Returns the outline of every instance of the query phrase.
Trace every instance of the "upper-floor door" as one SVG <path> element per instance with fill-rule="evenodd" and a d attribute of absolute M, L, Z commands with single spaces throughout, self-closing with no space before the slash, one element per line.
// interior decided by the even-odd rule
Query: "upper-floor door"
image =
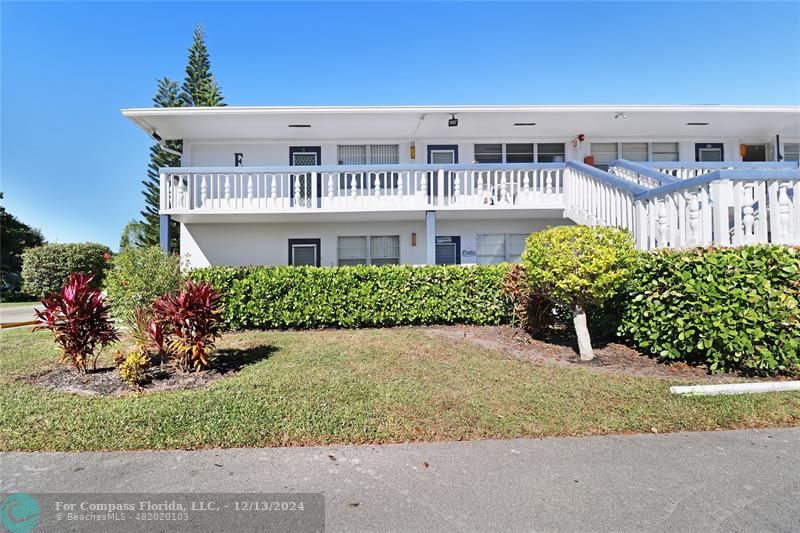
<path fill-rule="evenodd" d="M 722 143 L 696 143 L 695 148 L 696 162 L 719 162 L 724 161 L 724 149 Z"/>
<path fill-rule="evenodd" d="M 294 174 L 290 176 L 291 186 L 291 192 L 290 205 L 297 205 L 305 207 L 314 207 L 315 203 L 318 204 L 321 197 L 321 176 L 317 174 L 316 191 L 317 189 L 316 200 L 313 196 L 312 176 L 309 172 L 304 174 Z M 289 151 L 289 164 L 292 166 L 319 166 L 321 163 L 321 146 L 290 146 Z"/>

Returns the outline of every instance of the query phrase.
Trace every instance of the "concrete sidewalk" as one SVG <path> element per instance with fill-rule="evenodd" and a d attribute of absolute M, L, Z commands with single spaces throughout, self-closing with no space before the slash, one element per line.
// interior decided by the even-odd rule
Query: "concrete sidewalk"
<path fill-rule="evenodd" d="M 531 440 L 515 440 L 367 446 L 152 452 L 54 453 L 0 453 L 0 492 L 323 492 L 326 500 L 326 527 L 333 531 L 800 531 L 800 428 L 751 431 L 694 433 Z"/>
<path fill-rule="evenodd" d="M 21 323 L 35 320 L 34 310 L 43 307 L 39 304 L 31 304 L 25 305 L 4 307 L 0 307 L 0 324 Z"/>

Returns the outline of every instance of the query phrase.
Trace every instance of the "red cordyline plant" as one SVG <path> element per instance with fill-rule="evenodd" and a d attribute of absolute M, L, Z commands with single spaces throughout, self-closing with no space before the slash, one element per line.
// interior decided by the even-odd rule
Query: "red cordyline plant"
<path fill-rule="evenodd" d="M 170 357 L 174 358 L 179 368 L 185 371 L 198 371 L 210 368 L 210 353 L 214 348 L 216 340 L 221 334 L 221 295 L 210 284 L 203 282 L 199 283 L 189 280 L 178 294 L 166 294 L 153 303 L 154 321 L 151 325 L 151 337 L 156 345 L 164 346 Z M 160 344 L 154 337 L 161 337 Z"/>
<path fill-rule="evenodd" d="M 92 368 L 96 368 L 97 357 L 93 357 L 98 346 L 102 348 L 118 339 L 117 333 L 109 317 L 109 309 L 104 295 L 98 290 L 89 286 L 95 276 L 81 273 L 72 273 L 60 292 L 52 292 L 41 301 L 45 309 L 36 311 L 37 323 L 33 331 L 45 329 L 52 331 L 56 342 L 62 349 L 61 362 L 70 362 L 82 373 L 86 372 L 87 363 L 91 360 Z"/>

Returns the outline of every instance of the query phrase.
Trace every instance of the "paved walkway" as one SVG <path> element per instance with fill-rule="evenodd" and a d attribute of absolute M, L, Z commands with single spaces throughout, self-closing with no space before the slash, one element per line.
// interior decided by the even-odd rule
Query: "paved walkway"
<path fill-rule="evenodd" d="M 32 304 L 28 305 L 24 305 L 4 307 L 0 307 L 0 324 L 14 323 L 31 321 L 35 319 L 34 313 L 34 309 L 41 306 L 38 304 Z"/>
<path fill-rule="evenodd" d="M 0 492 L 16 490 L 35 492 L 154 492 L 324 492 L 327 531 L 726 531 L 800 531 L 800 428 L 771 430 L 530 440 L 483 441 L 379 446 L 209 450 L 205 451 L 0 454 Z"/>

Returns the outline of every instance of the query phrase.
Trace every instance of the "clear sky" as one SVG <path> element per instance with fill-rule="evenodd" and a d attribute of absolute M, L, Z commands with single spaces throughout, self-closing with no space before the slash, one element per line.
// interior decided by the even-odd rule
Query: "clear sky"
<path fill-rule="evenodd" d="M 2 185 L 6 208 L 26 223 L 41 228 L 49 241 L 99 241 L 117 249 L 121 229 L 130 218 L 138 218 L 143 202 L 140 191 L 148 160 L 149 138 L 120 115 L 120 108 L 149 106 L 159 76 L 181 79 L 194 24 L 204 23 L 214 71 L 229 105 L 564 104 L 800 104 L 800 3 L 734 2 L 516 3 L 253 3 L 20 3 L 2 2 Z"/>

